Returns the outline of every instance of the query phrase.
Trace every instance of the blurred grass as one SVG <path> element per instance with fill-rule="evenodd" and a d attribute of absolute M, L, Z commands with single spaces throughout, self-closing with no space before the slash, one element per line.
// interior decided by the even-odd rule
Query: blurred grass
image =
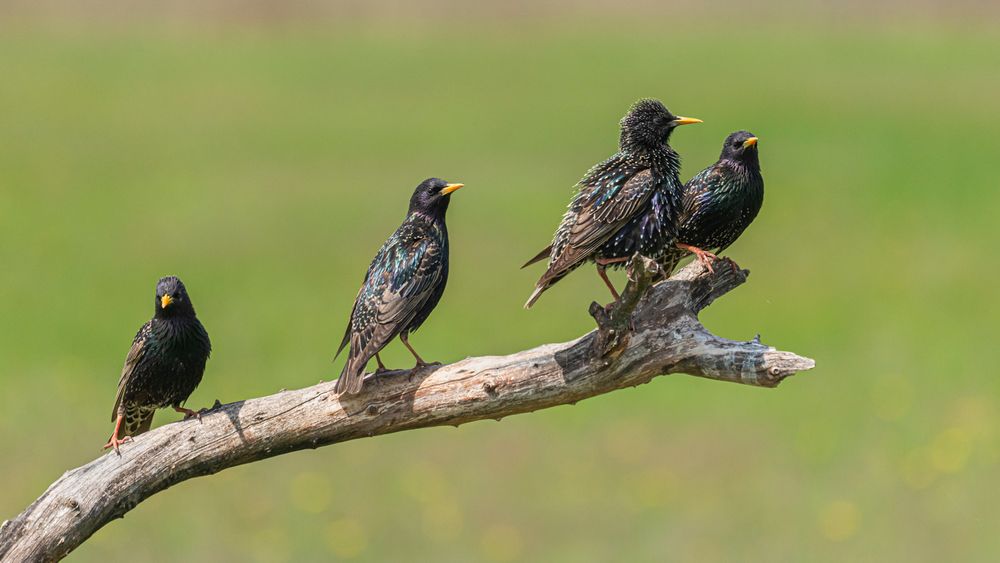
<path fill-rule="evenodd" d="M 996 176 L 1000 38 L 994 32 L 914 25 L 892 28 L 766 27 L 749 43 L 726 30 L 633 28 L 583 24 L 430 30 L 425 27 L 141 33 L 115 29 L 11 29 L 1 37 L 0 188 L 0 440 L 6 452 L 0 467 L 0 518 L 13 517 L 65 470 L 100 455 L 122 359 L 135 330 L 150 316 L 154 280 L 170 272 L 184 278 L 216 347 L 205 380 L 188 403 L 195 408 L 333 379 L 340 365 L 330 363 L 368 259 L 401 218 L 412 186 L 432 174 L 468 184 L 451 206 L 452 274 L 446 298 L 413 341 L 424 357 L 448 361 L 572 338 L 592 328 L 585 304 L 607 297 L 597 277 L 580 271 L 526 312 L 519 308 L 540 271 L 516 269 L 550 238 L 576 178 L 615 149 L 618 118 L 638 96 L 659 96 L 675 111 L 707 121 L 673 136 L 687 177 L 714 160 L 726 133 L 744 127 L 760 135 L 767 193 L 764 211 L 729 254 L 754 272 L 749 283 L 704 312 L 704 322 L 720 335 L 763 341 L 817 358 L 819 368 L 769 392 L 677 376 L 580 404 L 489 423 L 408 433 L 295 454 L 180 485 L 105 528 L 73 555 L 74 560 L 381 560 L 677 560 L 692 561 L 995 560 L 1000 554 L 996 534 L 1000 454 L 997 369 L 988 353 L 997 339 Z M 383 356 L 390 365 L 410 365 L 406 351 L 393 344 Z"/>

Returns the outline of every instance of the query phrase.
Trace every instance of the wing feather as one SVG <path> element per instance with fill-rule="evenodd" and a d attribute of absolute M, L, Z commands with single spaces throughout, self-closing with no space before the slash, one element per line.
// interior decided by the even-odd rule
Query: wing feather
<path fill-rule="evenodd" d="M 398 335 L 409 328 L 441 283 L 444 270 L 441 254 L 443 249 L 440 243 L 432 238 L 419 235 L 411 230 L 400 229 L 380 250 L 370 268 L 355 304 L 347 336 L 350 343 L 350 356 L 343 373 L 354 379 L 373 356 Z"/>
<path fill-rule="evenodd" d="M 145 344 L 151 332 L 151 321 L 147 321 L 140 329 L 135 336 L 131 347 L 125 361 L 120 378 L 114 407 L 112 413 L 112 421 L 116 420 L 118 415 L 118 411 L 123 401 L 126 389 L 136 368 L 142 360 L 145 350 Z"/>
<path fill-rule="evenodd" d="M 559 230 L 564 236 L 557 238 L 549 268 L 543 278 L 553 278 L 567 270 L 571 269 L 590 256 L 605 243 L 620 229 L 628 223 L 649 199 L 655 188 L 651 170 L 644 168 L 609 177 L 611 183 L 599 182 L 595 188 L 580 192 L 571 205 L 571 211 L 567 214 Z"/>

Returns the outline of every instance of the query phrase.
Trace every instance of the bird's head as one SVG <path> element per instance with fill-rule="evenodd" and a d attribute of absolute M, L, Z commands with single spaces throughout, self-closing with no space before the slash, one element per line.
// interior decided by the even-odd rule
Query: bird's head
<path fill-rule="evenodd" d="M 464 184 L 450 183 L 438 178 L 429 178 L 417 186 L 411 198 L 409 209 L 410 213 L 419 212 L 432 216 L 443 216 L 450 201 L 451 194 L 464 186 Z"/>
<path fill-rule="evenodd" d="M 620 122 L 621 128 L 620 144 L 623 149 L 636 148 L 656 148 L 667 144 L 671 133 L 678 126 L 703 122 L 701 119 L 675 116 L 660 101 L 653 99 L 641 99 L 634 104 Z"/>
<path fill-rule="evenodd" d="M 160 279 L 157 284 L 155 302 L 155 317 L 164 318 L 194 315 L 194 309 L 184 285 L 178 277 L 168 276 Z"/>
<path fill-rule="evenodd" d="M 720 160 L 730 160 L 754 166 L 759 166 L 757 141 L 758 143 L 758 138 L 749 131 L 742 130 L 731 133 L 724 142 L 720 156 Z"/>

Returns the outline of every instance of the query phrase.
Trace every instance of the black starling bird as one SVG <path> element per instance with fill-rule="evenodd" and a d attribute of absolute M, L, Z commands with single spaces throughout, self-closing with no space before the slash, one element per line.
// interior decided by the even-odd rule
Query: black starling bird
<path fill-rule="evenodd" d="M 350 343 L 349 356 L 335 387 L 337 393 L 355 394 L 361 391 L 366 364 L 374 356 L 378 363 L 378 373 L 387 370 L 377 354 L 397 335 L 415 358 L 417 368 L 428 365 L 407 342 L 409 333 L 418 329 L 438 303 L 446 286 L 449 267 L 449 245 L 445 217 L 452 193 L 464 184 L 451 184 L 436 178 L 429 178 L 417 186 L 410 200 L 408 214 L 401 225 L 382 246 L 371 263 L 355 302 L 349 324 L 336 355 Z"/>
<path fill-rule="evenodd" d="M 555 234 L 553 243 L 522 267 L 549 257 L 548 269 L 540 278 L 525 307 L 530 308 L 543 292 L 587 260 L 596 262 L 598 272 L 616 300 L 620 297 L 605 273 L 606 267 L 621 267 L 637 252 L 657 260 L 674 245 L 676 238 L 675 226 L 680 204 L 679 156 L 668 144 L 669 137 L 676 126 L 702 122 L 698 119 L 674 116 L 659 100 L 646 99 L 636 102 L 621 121 L 620 148 L 614 156 L 590 169 L 577 185 L 577 190 Z"/>
<path fill-rule="evenodd" d="M 105 449 L 112 447 L 117 451 L 120 444 L 149 430 L 156 409 L 172 406 L 175 411 L 184 413 L 188 416 L 197 416 L 196 412 L 181 406 L 200 383 L 211 349 L 211 344 L 206 330 L 197 318 L 184 284 L 177 277 L 169 276 L 159 280 L 156 287 L 154 317 L 142 326 L 136 335 L 123 367 L 112 417 L 116 427 Z"/>
<path fill-rule="evenodd" d="M 747 131 L 736 131 L 726 138 L 718 161 L 689 180 L 683 188 L 682 207 L 678 230 L 678 240 L 673 251 L 663 260 L 665 272 L 671 272 L 681 258 L 693 252 L 709 270 L 713 272 L 712 263 L 717 257 L 712 250 L 719 254 L 736 241 L 757 215 L 762 205 L 764 194 L 764 184 L 760 169 L 756 136 Z"/>

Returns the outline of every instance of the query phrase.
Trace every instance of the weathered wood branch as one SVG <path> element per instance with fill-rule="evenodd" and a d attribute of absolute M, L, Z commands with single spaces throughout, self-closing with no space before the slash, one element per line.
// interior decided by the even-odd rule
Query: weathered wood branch
<path fill-rule="evenodd" d="M 655 262 L 639 258 L 629 272 L 630 279 L 619 303 L 606 309 L 595 304 L 590 308 L 599 328 L 571 342 L 545 345 L 507 356 L 478 357 L 415 372 L 397 370 L 368 381 L 361 395 L 337 399 L 333 382 L 215 407 L 200 419 L 167 424 L 124 445 L 119 456 L 111 452 L 82 467 L 68 471 L 19 516 L 0 527 L 0 561 L 47 561 L 62 558 L 110 521 L 121 517 L 148 497 L 182 481 L 289 452 L 405 430 L 502 417 L 575 402 L 619 389 L 645 383 L 657 375 L 681 372 L 702 377 L 772 388 L 786 377 L 814 366 L 813 360 L 762 345 L 758 339 L 743 343 L 711 335 L 698 321 L 697 313 L 717 298 L 744 282 L 748 273 L 719 262 L 712 275 L 695 262 L 669 279 L 652 285 L 659 272 Z"/>

